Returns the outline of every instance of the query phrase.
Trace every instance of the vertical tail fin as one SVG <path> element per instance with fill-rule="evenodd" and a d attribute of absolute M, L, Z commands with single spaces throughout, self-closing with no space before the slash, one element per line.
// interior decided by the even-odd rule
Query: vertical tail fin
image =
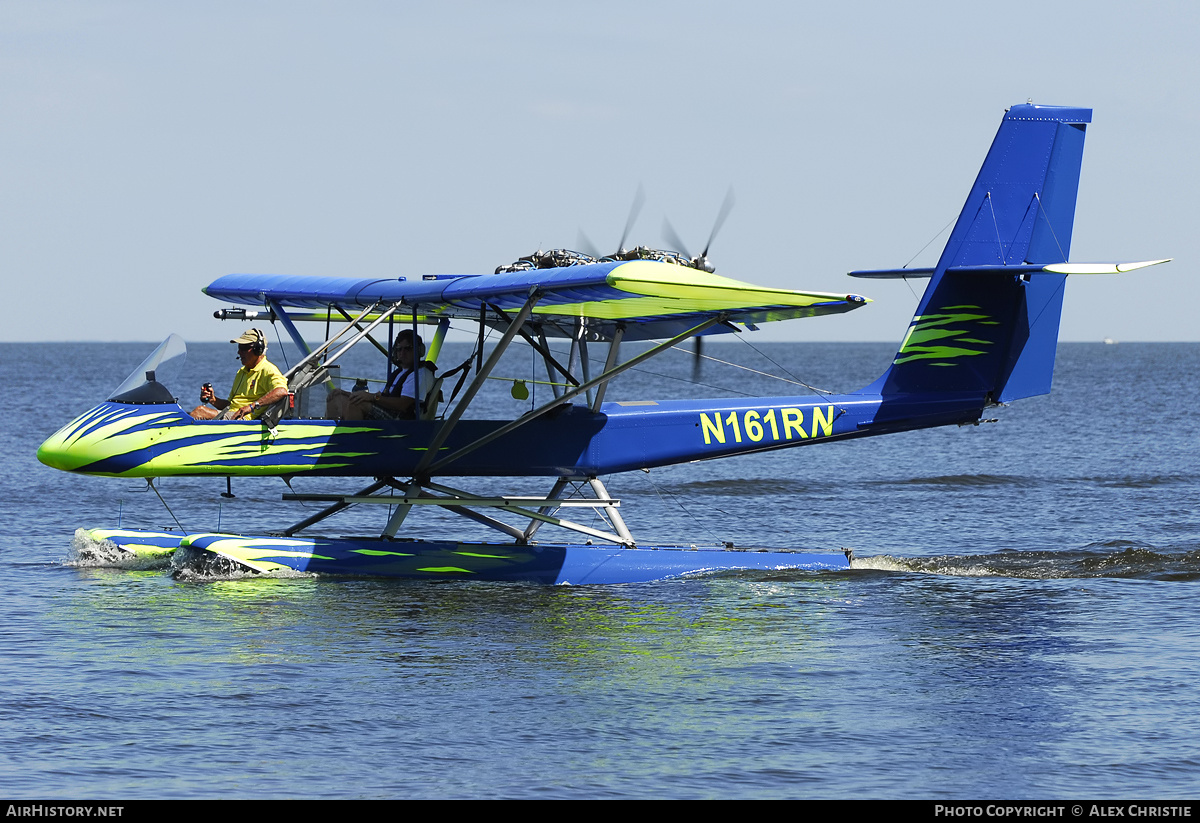
<path fill-rule="evenodd" d="M 985 401 L 1005 401 L 1049 392 L 1066 275 L 1040 271 L 1042 266 L 1068 261 L 1086 125 L 1091 121 L 1091 109 L 1028 105 L 1009 108 L 940 258 L 892 366 L 869 390 L 886 395 L 946 394 L 977 395 Z"/>

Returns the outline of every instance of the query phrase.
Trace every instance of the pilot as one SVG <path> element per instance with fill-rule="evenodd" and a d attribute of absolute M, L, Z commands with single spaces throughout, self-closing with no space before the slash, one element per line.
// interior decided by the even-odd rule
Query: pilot
<path fill-rule="evenodd" d="M 229 399 L 217 398 L 209 383 L 201 388 L 201 400 L 205 403 L 190 411 L 191 416 L 197 420 L 258 418 L 266 407 L 286 397 L 288 393 L 287 381 L 275 365 L 266 359 L 267 339 L 260 329 L 251 329 L 230 342 L 238 345 L 237 356 L 243 366 L 235 376 Z"/>
<path fill-rule="evenodd" d="M 416 400 L 419 380 L 421 394 L 427 396 L 433 384 L 436 365 L 419 359 L 425 355 L 424 341 L 411 330 L 403 330 L 397 335 L 388 357 L 396 368 L 390 374 L 385 389 L 380 393 L 334 391 L 327 401 L 327 416 L 335 419 L 358 420 L 410 420 L 418 417 Z M 418 367 L 422 370 L 420 374 L 416 374 Z"/>

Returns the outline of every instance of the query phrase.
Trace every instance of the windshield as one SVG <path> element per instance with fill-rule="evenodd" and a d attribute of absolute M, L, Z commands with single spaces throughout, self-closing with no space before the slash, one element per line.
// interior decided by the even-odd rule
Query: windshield
<path fill-rule="evenodd" d="M 179 335 L 172 333 L 118 386 L 109 395 L 108 400 L 115 402 L 138 403 L 172 403 L 174 399 L 163 383 L 178 376 L 180 370 L 186 359 L 186 343 Z"/>

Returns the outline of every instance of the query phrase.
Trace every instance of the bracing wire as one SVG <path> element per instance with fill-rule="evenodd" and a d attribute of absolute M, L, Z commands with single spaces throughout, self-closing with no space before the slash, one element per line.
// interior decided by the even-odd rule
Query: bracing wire
<path fill-rule="evenodd" d="M 1005 263 L 1005 251 L 1003 242 L 998 227 L 998 220 L 995 211 L 994 204 L 992 201 L 991 192 L 988 192 L 986 198 L 993 220 L 993 224 L 995 229 L 999 250 L 999 257 L 1001 264 Z"/>
<path fill-rule="evenodd" d="M 787 378 L 761 371 L 739 364 L 704 355 L 699 356 L 719 363 L 791 384 L 801 386 L 819 394 L 833 395 L 833 391 L 815 387 L 801 380 L 793 374 L 785 367 L 756 347 L 743 335 L 739 335 L 738 339 L 777 368 L 787 374 Z"/>
<path fill-rule="evenodd" d="M 699 527 L 709 534 L 716 544 L 726 544 L 711 528 L 707 523 L 696 516 L 685 506 L 678 495 L 667 490 L 665 494 L 671 497 L 671 501 L 665 500 L 663 490 L 651 479 L 649 469 L 643 471 L 646 480 L 664 505 L 673 502 L 682 511 Z M 722 514 L 727 514 L 716 508 L 712 509 Z"/>
<path fill-rule="evenodd" d="M 1038 209 L 1046 223 L 1056 244 L 1063 261 L 1066 262 L 1068 257 L 1064 251 L 1051 223 L 1048 215 L 1044 209 L 1038 192 L 1034 192 L 1034 197 L 1037 201 Z"/>
<path fill-rule="evenodd" d="M 906 262 L 902 268 L 906 268 L 939 237 L 958 219 L 956 215 L 940 230 L 934 235 L 930 239 L 925 245 Z"/>

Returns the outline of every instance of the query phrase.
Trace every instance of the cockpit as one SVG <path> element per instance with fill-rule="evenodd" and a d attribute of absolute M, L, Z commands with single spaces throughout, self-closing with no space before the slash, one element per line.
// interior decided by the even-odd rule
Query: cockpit
<path fill-rule="evenodd" d="M 425 347 L 418 335 L 419 350 L 411 345 L 412 333 L 402 331 L 389 355 L 387 377 L 382 379 L 359 376 L 360 364 L 353 365 L 357 374 L 343 377 L 340 364 L 332 362 L 335 358 L 316 359 L 311 354 L 286 371 L 289 392 L 286 398 L 269 405 L 259 417 L 270 425 L 287 418 L 322 419 L 432 419 L 437 413 L 444 376 L 438 376 L 434 364 L 425 359 Z M 171 334 L 105 397 L 110 402 L 134 405 L 176 404 L 180 399 L 168 386 L 180 378 L 187 356 L 187 345 L 178 334 Z M 389 393 L 398 396 L 402 390 L 423 399 L 418 407 L 404 412 L 387 412 L 388 403 L 379 399 Z M 384 412 L 362 413 L 372 400 L 385 408 Z M 412 349 L 406 369 L 398 349 Z M 401 345 L 401 335 L 410 334 L 408 347 Z"/>

